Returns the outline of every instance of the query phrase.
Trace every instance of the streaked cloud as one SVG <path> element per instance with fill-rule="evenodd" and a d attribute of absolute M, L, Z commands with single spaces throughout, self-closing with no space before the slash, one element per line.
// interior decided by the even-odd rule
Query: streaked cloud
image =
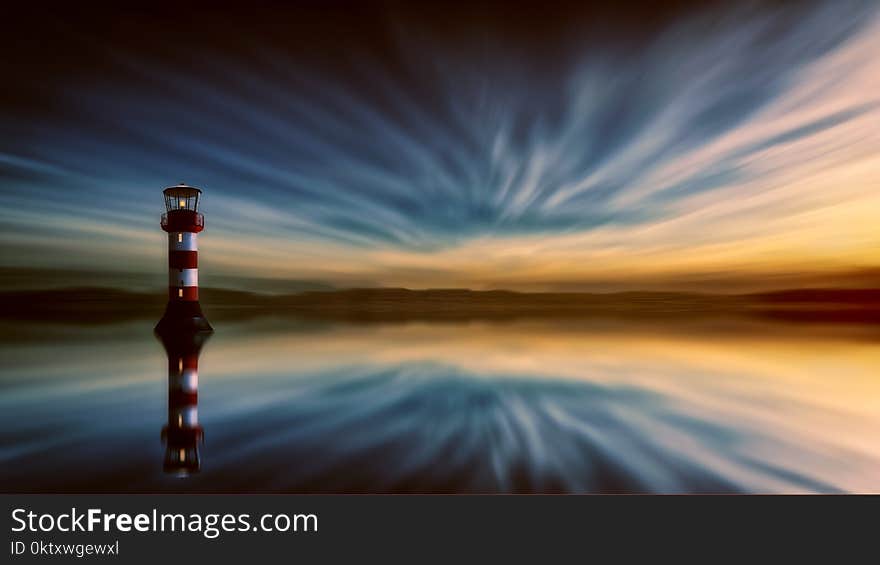
<path fill-rule="evenodd" d="M 160 187 L 182 180 L 205 188 L 204 209 L 207 219 L 203 259 L 207 273 L 413 286 L 537 287 L 600 281 L 623 285 L 701 275 L 761 278 L 776 273 L 827 273 L 880 267 L 880 173 L 880 21 L 872 3 L 823 3 L 696 13 L 673 22 L 658 35 L 636 41 L 586 38 L 565 43 L 560 61 L 542 61 L 547 52 L 516 49 L 515 40 L 489 34 L 451 44 L 412 27 L 395 27 L 396 64 L 353 52 L 345 71 L 306 64 L 277 45 L 264 45 L 249 62 L 192 47 L 171 62 L 105 48 L 127 79 L 65 84 L 57 96 L 67 118 L 22 123 L 11 115 L 3 116 L 4 130 L 20 135 L 14 148 L 0 152 L 0 234 L 4 247 L 3 267 L 75 266 L 102 271 L 124 266 L 146 274 L 161 267 L 162 235 L 157 226 Z"/>

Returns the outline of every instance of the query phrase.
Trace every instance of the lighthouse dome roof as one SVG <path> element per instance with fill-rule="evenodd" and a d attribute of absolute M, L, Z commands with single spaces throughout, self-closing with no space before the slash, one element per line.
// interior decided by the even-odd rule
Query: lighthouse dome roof
<path fill-rule="evenodd" d="M 168 187 L 163 190 L 163 192 L 166 196 L 177 197 L 188 197 L 195 196 L 201 193 L 201 189 L 181 183 L 177 185 Z"/>

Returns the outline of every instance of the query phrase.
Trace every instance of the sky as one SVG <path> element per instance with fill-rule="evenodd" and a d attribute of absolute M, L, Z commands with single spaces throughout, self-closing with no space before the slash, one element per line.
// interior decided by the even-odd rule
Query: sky
<path fill-rule="evenodd" d="M 150 288 L 165 284 L 166 244 L 159 223 L 163 188 L 181 181 L 202 188 L 206 228 L 200 237 L 200 284 L 280 292 L 302 288 L 372 286 L 503 288 L 518 290 L 692 290 L 728 292 L 801 286 L 877 286 L 880 276 L 880 13 L 876 2 L 841 1 L 787 3 L 628 2 L 613 8 L 577 4 L 310 2 L 280 5 L 256 0 L 244 7 L 98 7 L 13 13 L 2 25 L 4 87 L 0 107 L 0 287 L 105 284 Z"/>

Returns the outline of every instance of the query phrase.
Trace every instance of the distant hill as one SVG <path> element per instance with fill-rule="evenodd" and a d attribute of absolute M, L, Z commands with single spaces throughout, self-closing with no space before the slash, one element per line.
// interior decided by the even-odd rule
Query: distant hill
<path fill-rule="evenodd" d="M 378 288 L 304 292 L 284 295 L 271 295 L 216 288 L 201 288 L 200 295 L 202 306 L 212 320 L 237 319 L 268 315 L 362 322 L 387 322 L 417 320 L 445 320 L 547 318 L 612 318 L 656 319 L 718 316 L 752 316 L 801 322 L 880 324 L 880 289 L 800 289 L 745 295 L 718 295 L 666 292 L 578 293 L 523 293 L 508 291 L 475 291 L 464 289 L 411 290 L 400 288 Z M 82 287 L 50 290 L 0 292 L 0 319 L 40 322 L 102 323 L 135 319 L 159 319 L 167 299 L 163 292 L 143 293 L 111 288 Z"/>

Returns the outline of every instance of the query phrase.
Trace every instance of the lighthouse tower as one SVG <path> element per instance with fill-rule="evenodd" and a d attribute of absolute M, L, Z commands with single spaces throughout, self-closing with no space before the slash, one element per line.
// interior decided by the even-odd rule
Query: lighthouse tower
<path fill-rule="evenodd" d="M 181 183 L 163 190 L 166 211 L 161 218 L 161 228 L 168 233 L 169 291 L 168 303 L 163 317 L 155 328 L 157 333 L 199 331 L 213 331 L 200 308 L 198 290 L 198 253 L 197 236 L 204 228 L 204 216 L 197 211 L 202 190 Z"/>
<path fill-rule="evenodd" d="M 201 466 L 199 448 L 205 435 L 198 419 L 198 364 L 200 351 L 206 340 L 210 337 L 210 333 L 201 331 L 167 333 L 158 335 L 165 349 L 168 361 L 168 405 L 167 422 L 162 431 L 162 438 L 165 443 L 165 450 L 163 468 L 165 472 L 182 477 L 198 472 Z"/>

